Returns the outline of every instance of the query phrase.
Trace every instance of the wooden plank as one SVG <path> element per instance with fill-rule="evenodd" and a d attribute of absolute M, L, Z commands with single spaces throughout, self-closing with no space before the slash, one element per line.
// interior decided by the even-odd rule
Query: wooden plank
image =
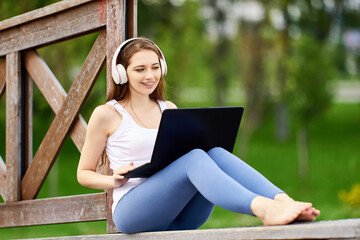
<path fill-rule="evenodd" d="M 112 79 L 111 70 L 111 64 L 114 53 L 117 47 L 126 39 L 125 32 L 125 26 L 126 18 L 125 14 L 126 8 L 126 1 L 111 0 L 107 0 L 107 24 L 106 28 L 107 36 L 107 72 L 106 76 L 107 82 L 107 97 L 110 91 L 115 87 L 115 85 Z"/>
<path fill-rule="evenodd" d="M 129 0 L 127 4 L 128 25 L 127 27 L 128 29 L 128 38 L 137 37 L 137 0 Z"/>
<path fill-rule="evenodd" d="M 6 102 L 6 184 L 7 191 L 6 189 L 7 202 L 20 201 L 20 186 L 21 154 L 21 66 L 21 58 L 19 52 L 15 52 L 7 55 L 6 58 L 6 83 L 7 87 Z"/>
<path fill-rule="evenodd" d="M 10 52 L 18 51 L 36 47 L 40 47 L 71 38 L 100 30 L 100 29 L 105 27 L 106 22 L 105 0 L 101 0 L 97 1 L 91 1 L 85 4 L 80 5 L 76 7 L 41 18 L 10 28 L 0 31 L 0 57 Z"/>
<path fill-rule="evenodd" d="M 162 240 L 174 239 L 193 240 L 205 239 L 220 240 L 241 240 L 250 239 L 254 240 L 267 239 L 360 239 L 360 219 L 345 219 L 347 220 L 326 221 L 276 226 L 259 226 L 234 228 L 212 229 L 190 230 L 182 231 L 151 232 L 131 234 L 107 234 L 83 236 L 57 237 L 56 239 L 67 239 L 78 240 L 95 239 L 110 240 L 114 239 L 121 240 L 147 240 L 151 239 Z M 41 238 L 44 239 L 54 239 L 56 238 Z"/>
<path fill-rule="evenodd" d="M 6 195 L 6 165 L 1 156 L 0 157 L 0 194 L 2 197 L 5 202 L 7 198 Z"/>
<path fill-rule="evenodd" d="M 6 82 L 6 59 L 4 58 L 2 59 L 0 59 L 0 100 L 5 90 Z"/>
<path fill-rule="evenodd" d="M 67 94 L 59 82 L 50 69 L 40 56 L 33 50 L 28 50 L 24 52 L 24 60 L 25 66 L 27 71 L 34 81 L 51 107 L 53 111 L 57 114 L 63 104 Z M 85 139 L 86 135 L 86 131 L 87 125 L 81 114 L 79 114 L 73 128 L 70 133 L 70 136 L 76 146 L 80 152 L 83 146 Z"/>
<path fill-rule="evenodd" d="M 106 198 L 105 193 L 95 193 L 97 194 L 92 194 L 72 196 L 34 200 L 30 200 L 13 203 L 0 204 L 0 228 L 37 225 L 62 223 L 79 222 L 105 220 Z"/>
<path fill-rule="evenodd" d="M 5 202 L 6 200 L 6 165 L 0 155 L 0 194 L 4 200 Z M 0 101 L 5 90 L 6 82 L 6 58 L 2 58 L 4 59 L 0 59 Z"/>
<path fill-rule="evenodd" d="M 103 30 L 98 37 L 95 43 L 86 59 L 82 68 L 79 74 L 75 80 L 62 106 L 51 125 L 36 154 L 30 167 L 26 173 L 21 183 L 21 189 L 22 199 L 27 200 L 35 198 L 38 192 L 53 164 L 55 159 L 63 144 L 66 136 L 71 126 L 74 122 L 85 100 L 89 94 L 104 64 L 106 55 L 106 34 Z"/>
<path fill-rule="evenodd" d="M 25 105 L 24 114 L 25 121 L 24 122 L 24 169 L 22 173 L 23 174 L 28 168 L 31 164 L 33 155 L 33 82 L 30 76 L 26 73 L 25 79 L 25 83 L 24 104 Z"/>
<path fill-rule="evenodd" d="M 125 34 L 126 20 L 126 1 L 111 0 L 107 0 L 107 25 L 106 29 L 107 35 L 107 71 L 106 75 L 107 83 L 107 91 L 106 93 L 108 97 L 110 91 L 114 89 L 115 85 L 112 79 L 111 68 L 111 64 L 114 53 L 116 49 L 126 38 Z M 112 217 L 112 213 L 111 206 L 113 201 L 112 196 L 113 190 L 108 188 L 107 193 L 107 233 L 113 233 L 118 232 L 113 222 Z M 108 168 L 108 174 L 110 174 L 110 168 Z"/>
<path fill-rule="evenodd" d="M 61 11 L 63 11 L 76 6 L 92 1 L 93 0 L 64 0 L 35 10 L 7 19 L 0 22 L 0 31 L 9 28 L 25 23 L 31 21 L 51 15 Z"/>

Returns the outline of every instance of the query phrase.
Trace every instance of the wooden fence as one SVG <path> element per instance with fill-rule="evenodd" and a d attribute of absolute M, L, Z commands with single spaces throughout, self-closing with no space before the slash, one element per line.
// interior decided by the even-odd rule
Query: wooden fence
<path fill-rule="evenodd" d="M 0 204 L 0 228 L 22 226 L 106 220 L 108 233 L 117 232 L 111 217 L 112 192 L 42 199 L 35 199 L 55 160 L 67 136 L 69 135 L 80 152 L 84 142 L 87 124 L 79 113 L 104 65 L 110 66 L 113 54 L 117 46 L 126 39 L 137 35 L 137 0 L 65 0 L 55 4 L 0 22 L 0 101 L 6 90 L 6 162 L 0 155 L 0 194 L 6 203 Z M 360 219 L 343 220 L 269 227 L 259 227 L 160 232 L 129 235 L 124 234 L 70 237 L 64 237 L 64 239 L 215 239 L 360 239 Z M 94 32 L 100 32 L 70 90 L 66 92 L 35 49 Z M 36 153 L 32 153 L 32 99 L 34 82 L 42 93 L 56 115 L 40 145 Z M 107 67 L 107 93 L 110 89 L 111 73 Z"/>
<path fill-rule="evenodd" d="M 127 38 L 137 36 L 137 0 L 65 0 L 0 22 L 0 101 L 6 90 L 6 157 L 5 162 L 0 155 L 0 194 L 6 203 L 0 204 L 0 228 L 8 227 L 63 223 L 104 220 L 108 221 L 108 232 L 115 232 L 111 217 L 112 192 L 43 199 L 35 199 L 52 166 L 66 138 L 70 136 L 77 148 L 81 152 L 85 138 L 87 124 L 79 113 L 83 105 L 91 91 L 105 63 L 110 67 L 113 54 L 117 46 Z M 39 55 L 36 50 L 38 48 L 88 34 L 95 32 L 100 32 L 98 36 L 70 89 L 67 94 L 43 59 Z M 32 122 L 33 116 L 32 107 L 33 83 L 37 86 L 56 115 L 40 145 L 36 153 L 32 153 Z M 109 91 L 111 78 L 110 68 L 106 68 L 107 92 Z"/>

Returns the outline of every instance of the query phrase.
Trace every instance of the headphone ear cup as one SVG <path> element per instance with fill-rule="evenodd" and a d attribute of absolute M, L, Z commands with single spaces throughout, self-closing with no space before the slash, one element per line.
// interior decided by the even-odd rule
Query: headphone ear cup
<path fill-rule="evenodd" d="M 167 67 L 166 62 L 162 59 L 160 59 L 160 64 L 162 72 L 162 76 L 166 76 L 167 72 Z"/>
<path fill-rule="evenodd" d="M 116 66 L 113 66 L 112 69 L 112 77 L 115 83 L 118 84 L 120 83 L 119 74 Z"/>
<path fill-rule="evenodd" d="M 116 67 L 119 77 L 119 83 L 117 84 L 121 84 L 121 85 L 126 83 L 128 81 L 127 76 L 126 70 L 122 64 L 117 64 Z"/>

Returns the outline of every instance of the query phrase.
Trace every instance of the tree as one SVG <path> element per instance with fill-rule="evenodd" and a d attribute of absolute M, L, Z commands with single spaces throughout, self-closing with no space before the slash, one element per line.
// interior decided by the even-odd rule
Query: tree
<path fill-rule="evenodd" d="M 299 171 L 300 177 L 305 180 L 309 174 L 309 165 L 308 132 L 309 126 L 312 121 L 323 114 L 331 104 L 332 96 L 329 90 L 329 83 L 334 76 L 334 71 L 333 64 L 331 60 L 332 55 L 327 46 L 310 36 L 303 35 L 299 40 L 295 41 L 293 46 L 294 50 L 289 62 L 288 98 L 292 108 L 292 118 L 297 122 L 297 143 L 298 149 Z"/>

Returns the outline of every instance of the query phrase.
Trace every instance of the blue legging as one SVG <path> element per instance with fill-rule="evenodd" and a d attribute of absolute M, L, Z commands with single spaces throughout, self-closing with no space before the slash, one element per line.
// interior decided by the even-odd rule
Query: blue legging
<path fill-rule="evenodd" d="M 234 155 L 221 148 L 214 148 L 207 152 L 197 149 L 193 150 L 181 157 L 165 168 L 125 194 L 116 207 L 113 218 L 115 224 L 119 231 L 126 233 L 132 233 L 150 231 L 179 230 L 197 229 L 208 219 L 215 205 L 234 212 L 252 214 L 250 206 L 253 199 L 259 195 L 273 199 L 275 195 L 283 191 L 274 185 L 258 172 Z"/>

